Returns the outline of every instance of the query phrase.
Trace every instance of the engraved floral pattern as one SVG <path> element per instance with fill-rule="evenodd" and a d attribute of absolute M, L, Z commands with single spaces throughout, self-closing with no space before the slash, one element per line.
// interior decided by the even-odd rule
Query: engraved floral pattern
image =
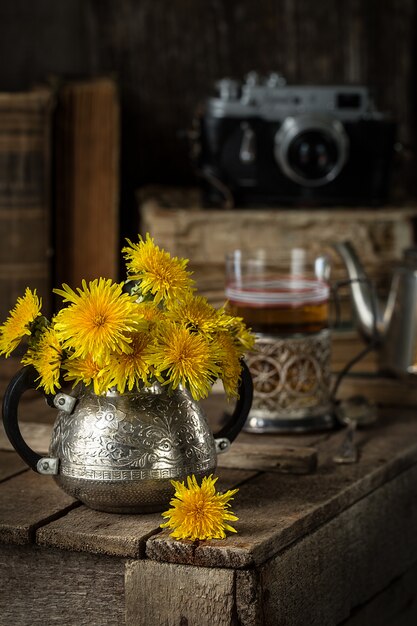
<path fill-rule="evenodd" d="M 58 417 L 51 442 L 51 454 L 60 458 L 66 475 L 79 475 L 81 466 L 84 478 L 88 472 L 101 476 L 99 468 L 111 468 L 115 471 L 122 469 L 131 471 L 140 470 L 146 474 L 163 470 L 174 477 L 186 467 L 191 470 L 196 467 L 202 470 L 215 466 L 215 453 L 214 442 L 205 417 L 198 406 L 182 388 L 169 395 L 164 391 L 160 393 L 145 392 L 112 397 L 104 397 L 89 393 L 83 393 L 71 416 L 61 412 Z"/>

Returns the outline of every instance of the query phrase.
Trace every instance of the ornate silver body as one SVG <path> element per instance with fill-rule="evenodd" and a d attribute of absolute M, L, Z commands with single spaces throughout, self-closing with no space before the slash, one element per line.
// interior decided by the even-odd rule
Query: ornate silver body
<path fill-rule="evenodd" d="M 39 379 L 38 371 L 30 364 L 21 368 L 11 380 L 6 388 L 3 401 L 3 423 L 6 435 L 14 448 L 29 467 L 41 474 L 52 475 L 63 490 L 92 508 L 104 511 L 120 513 L 137 513 L 159 511 L 167 508 L 174 491 L 171 481 L 175 479 L 180 481 L 193 474 L 199 479 L 215 470 L 218 453 L 226 452 L 243 427 L 251 407 L 253 386 L 251 376 L 245 361 L 241 359 L 241 375 L 237 390 L 238 396 L 233 412 L 214 436 L 211 431 L 204 413 L 188 392 L 180 387 L 171 393 L 158 383 L 144 390 L 120 395 L 111 391 L 104 396 L 98 396 L 84 387 L 79 394 L 69 395 L 62 393 L 46 396 L 48 403 L 59 409 L 52 435 L 49 457 L 43 457 L 28 446 L 20 431 L 18 416 L 20 399 L 26 391 L 37 388 Z"/>
<path fill-rule="evenodd" d="M 128 393 L 121 395 L 109 392 L 106 396 L 98 396 L 88 390 L 84 390 L 78 399 L 72 412 L 60 411 L 55 422 L 50 449 L 51 458 L 42 462 L 58 459 L 58 472 L 54 477 L 61 488 L 93 509 L 111 512 L 129 513 L 159 511 L 165 509 L 173 493 L 171 479 L 182 480 L 188 475 L 193 474 L 198 478 L 211 473 L 216 467 L 216 445 L 205 416 L 201 409 L 186 390 L 180 388 L 169 394 L 159 384 L 138 393 Z M 57 397 L 56 405 L 63 404 L 62 398 Z"/>

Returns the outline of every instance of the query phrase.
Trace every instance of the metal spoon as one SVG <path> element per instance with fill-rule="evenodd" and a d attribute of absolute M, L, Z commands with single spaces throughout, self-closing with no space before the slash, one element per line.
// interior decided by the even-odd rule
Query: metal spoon
<path fill-rule="evenodd" d="M 336 408 L 336 417 L 341 423 L 347 427 L 345 436 L 339 448 L 333 458 L 334 462 L 340 464 L 351 464 L 358 462 L 358 449 L 355 440 L 356 427 L 366 426 L 374 423 L 377 419 L 377 415 L 376 404 L 361 395 L 357 395 L 340 402 Z"/>

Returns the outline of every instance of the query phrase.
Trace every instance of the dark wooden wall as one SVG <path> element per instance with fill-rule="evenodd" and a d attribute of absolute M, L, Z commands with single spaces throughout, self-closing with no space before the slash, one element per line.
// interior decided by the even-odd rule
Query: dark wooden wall
<path fill-rule="evenodd" d="M 146 183 L 192 184 L 194 180 L 186 142 L 177 135 L 190 124 L 196 104 L 208 95 L 217 79 L 228 74 L 239 78 L 252 69 L 264 73 L 277 69 L 291 82 L 326 83 L 365 83 L 373 87 L 378 108 L 390 111 L 399 123 L 399 139 L 405 148 L 399 157 L 395 173 L 396 191 L 400 190 L 405 199 L 414 195 L 417 102 L 416 93 L 416 0 L 58 0 L 0 0 L 0 90 L 22 89 L 53 74 L 63 76 L 113 74 L 119 82 L 122 108 L 123 133 L 122 156 L 123 207 L 126 212 L 134 211 L 134 190 Z"/>

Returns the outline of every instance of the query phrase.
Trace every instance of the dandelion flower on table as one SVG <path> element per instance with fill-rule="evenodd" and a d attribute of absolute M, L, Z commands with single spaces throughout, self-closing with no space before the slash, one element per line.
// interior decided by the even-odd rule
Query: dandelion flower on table
<path fill-rule="evenodd" d="M 41 300 L 36 294 L 36 290 L 32 291 L 28 288 L 26 288 L 24 296 L 18 298 L 15 306 L 7 319 L 0 327 L 0 354 L 4 354 L 7 358 L 14 351 L 24 337 L 31 335 L 31 326 L 37 317 L 41 315 Z"/>
<path fill-rule="evenodd" d="M 93 355 L 98 360 L 112 351 L 119 353 L 130 351 L 130 338 L 128 334 L 146 324 L 141 320 L 138 305 L 130 295 L 122 291 L 123 284 L 112 283 L 110 279 L 101 278 L 89 282 L 88 287 L 85 280 L 82 281 L 82 288 L 77 288 L 78 293 L 72 290 L 68 285 L 64 284 L 62 289 L 54 289 L 54 292 L 63 297 L 64 301 L 70 303 L 68 307 L 61 309 L 56 317 L 55 326 L 59 338 L 64 348 L 72 351 L 72 357 L 85 358 L 88 354 Z"/>
<path fill-rule="evenodd" d="M 122 252 L 125 256 L 129 279 L 140 281 L 140 290 L 143 296 L 152 295 L 156 304 L 164 300 L 169 301 L 182 298 L 193 286 L 194 282 L 186 268 L 188 263 L 188 259 L 180 259 L 171 255 L 157 246 L 148 233 L 145 239 L 139 236 L 139 243 L 133 243 L 127 239 L 129 245 L 123 248 Z"/>
<path fill-rule="evenodd" d="M 219 375 L 220 371 L 217 362 L 217 352 L 205 337 L 198 334 L 189 332 L 188 329 L 175 324 L 167 322 L 159 325 L 157 329 L 155 341 L 150 345 L 148 351 L 150 362 L 159 373 L 169 381 L 170 387 L 174 389 L 181 385 L 187 387 L 196 400 L 206 397 L 210 391 L 213 383 Z"/>
<path fill-rule="evenodd" d="M 230 509 L 230 502 L 239 489 L 230 490 L 223 494 L 215 492 L 215 484 L 218 479 L 211 476 L 203 478 L 200 487 L 194 475 L 187 477 L 187 487 L 184 482 L 176 481 L 171 481 L 176 493 L 170 502 L 171 508 L 161 515 L 168 520 L 160 527 L 172 529 L 171 536 L 176 539 L 204 540 L 217 539 L 222 539 L 226 537 L 226 531 L 237 532 L 228 522 L 239 520 Z"/>
<path fill-rule="evenodd" d="M 30 345 L 25 355 L 21 361 L 23 365 L 33 365 L 39 374 L 39 386 L 43 388 L 46 393 L 53 394 L 60 388 L 60 370 L 63 357 L 63 351 L 53 327 L 46 327 L 41 333 L 38 340 L 34 345 Z"/>

